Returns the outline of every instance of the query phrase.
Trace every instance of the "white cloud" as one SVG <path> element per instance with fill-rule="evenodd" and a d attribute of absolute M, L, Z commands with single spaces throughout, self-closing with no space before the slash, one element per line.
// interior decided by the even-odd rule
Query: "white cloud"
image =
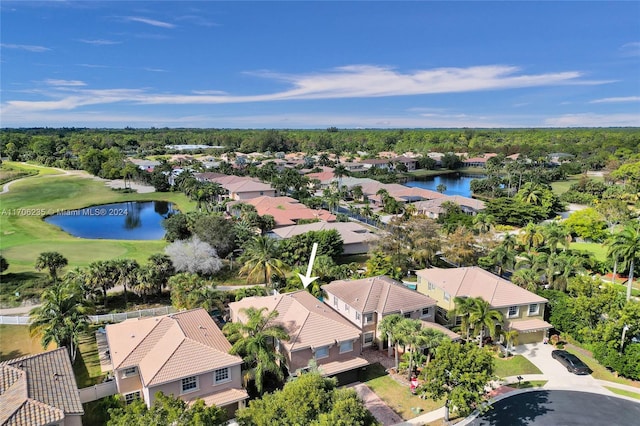
<path fill-rule="evenodd" d="M 131 22 L 137 22 L 147 24 L 152 26 L 171 29 L 176 27 L 175 25 L 170 23 L 152 19 L 141 17 L 131 16 L 127 16 L 129 17 L 125 17 L 125 20 Z"/>
<path fill-rule="evenodd" d="M 553 127 L 636 127 L 640 126 L 640 114 L 628 114 L 624 113 L 618 114 L 606 114 L 584 113 L 578 114 L 567 114 L 559 117 L 547 118 L 543 124 Z"/>
<path fill-rule="evenodd" d="M 640 42 L 630 42 L 625 44 L 620 47 L 620 50 L 623 56 L 640 56 Z"/>
<path fill-rule="evenodd" d="M 627 97 L 614 97 L 598 99 L 590 101 L 589 103 L 593 104 L 602 103 L 617 103 L 636 102 L 640 102 L 640 96 L 629 96 Z"/>
<path fill-rule="evenodd" d="M 51 49 L 43 46 L 33 45 L 12 44 L 8 44 L 2 43 L 0 47 L 10 49 L 16 49 L 39 53 L 40 53 L 52 50 Z"/>
<path fill-rule="evenodd" d="M 79 39 L 78 41 L 83 43 L 100 46 L 121 44 L 121 42 L 117 41 L 101 39 L 90 40 L 86 39 Z"/>
<path fill-rule="evenodd" d="M 82 81 L 76 80 L 70 80 L 52 79 L 48 79 L 44 81 L 47 85 L 53 86 L 57 86 L 74 87 L 86 86 L 86 83 Z"/>

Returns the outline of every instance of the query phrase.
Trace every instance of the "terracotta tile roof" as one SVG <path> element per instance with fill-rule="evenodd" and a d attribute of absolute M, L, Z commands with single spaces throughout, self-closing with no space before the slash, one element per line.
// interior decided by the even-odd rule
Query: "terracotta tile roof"
<path fill-rule="evenodd" d="M 420 198 L 426 200 L 437 199 L 447 197 L 447 196 L 438 192 L 416 187 L 404 187 L 404 189 L 395 190 L 390 192 L 390 195 L 396 198 L 406 199 L 413 200 Z"/>
<path fill-rule="evenodd" d="M 492 307 L 497 308 L 536 303 L 547 303 L 546 299 L 513 284 L 509 281 L 478 267 L 463 267 L 450 269 L 434 268 L 418 270 L 416 274 L 431 283 L 447 292 L 453 297 L 480 297 L 489 302 Z"/>
<path fill-rule="evenodd" d="M 203 400 L 206 406 L 210 406 L 214 405 L 218 407 L 226 406 L 249 398 L 247 391 L 243 389 L 232 388 L 227 390 L 203 397 L 199 397 L 196 399 L 188 401 L 186 403 L 190 405 L 194 403 L 199 399 Z"/>
<path fill-rule="evenodd" d="M 460 335 L 445 327 L 439 324 L 434 322 L 427 321 L 421 320 L 422 328 L 428 328 L 433 329 L 439 331 L 443 333 L 452 340 L 455 341 L 462 339 Z"/>
<path fill-rule="evenodd" d="M 461 206 L 468 207 L 477 210 L 483 210 L 485 207 L 485 203 L 481 200 L 460 196 L 458 195 L 448 196 L 440 194 L 443 195 L 439 198 L 422 201 L 414 203 L 414 204 L 418 211 L 425 210 L 433 211 L 435 210 L 442 209 L 442 204 L 446 202 L 452 202 Z"/>
<path fill-rule="evenodd" d="M 359 357 L 355 357 L 347 360 L 342 360 L 329 362 L 324 364 L 319 364 L 318 367 L 323 376 L 330 376 L 358 368 L 364 367 L 370 364 L 366 359 Z"/>
<path fill-rule="evenodd" d="M 289 352 L 309 348 L 313 348 L 330 345 L 339 342 L 358 339 L 360 335 L 360 330 L 340 315 L 306 291 L 301 290 L 296 292 L 260 297 L 249 297 L 229 304 L 233 317 L 241 321 L 245 320 L 242 310 L 250 307 L 259 308 L 266 307 L 270 313 L 273 309 L 278 312 L 278 316 L 274 319 L 274 323 L 282 325 L 287 331 L 291 340 L 281 343 Z"/>
<path fill-rule="evenodd" d="M 309 208 L 295 199 L 290 197 L 285 196 L 277 197 L 262 196 L 251 199 L 240 202 L 242 203 L 253 205 L 260 216 L 266 215 L 270 215 L 274 217 L 276 226 L 282 226 L 295 225 L 298 220 L 308 220 L 317 219 L 327 221 L 336 221 L 336 216 L 325 210 Z M 237 203 L 229 203 L 229 207 L 238 204 Z"/>
<path fill-rule="evenodd" d="M 551 324 L 539 318 L 534 318 L 530 319 L 518 320 L 513 320 L 507 321 L 506 328 L 509 329 L 514 329 L 518 331 L 523 333 L 540 331 L 549 329 L 553 327 Z"/>
<path fill-rule="evenodd" d="M 114 369 L 118 369 L 135 366 L 139 368 L 141 380 L 144 386 L 157 385 L 227 366 L 239 365 L 243 362 L 240 357 L 228 354 L 231 346 L 213 320 L 203 308 L 152 318 L 134 319 L 106 326 L 106 332 Z"/>
<path fill-rule="evenodd" d="M 4 425 L 47 425 L 62 421 L 66 415 L 80 415 L 84 414 L 71 364 L 66 348 L 60 348 L 55 350 L 33 355 L 25 356 L 0 363 L 0 423 Z"/>
<path fill-rule="evenodd" d="M 436 305 L 436 300 L 410 289 L 405 286 L 386 276 L 377 276 L 377 277 L 354 280 L 338 280 L 321 287 L 327 292 L 334 295 L 358 311 L 363 313 L 376 312 L 380 315 L 409 312 L 425 307 Z"/>
<path fill-rule="evenodd" d="M 272 233 L 283 239 L 287 239 L 297 235 L 312 231 L 329 230 L 337 230 L 341 236 L 344 244 L 353 244 L 376 240 L 380 237 L 371 232 L 366 228 L 354 222 L 316 222 L 308 224 L 288 226 L 279 228 L 272 230 Z"/>

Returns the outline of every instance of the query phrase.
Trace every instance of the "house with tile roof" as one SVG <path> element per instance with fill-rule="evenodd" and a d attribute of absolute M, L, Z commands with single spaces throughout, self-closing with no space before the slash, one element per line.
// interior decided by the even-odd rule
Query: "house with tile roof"
<path fill-rule="evenodd" d="M 227 191 L 227 198 L 234 200 L 246 200 L 262 196 L 269 196 L 273 197 L 277 196 L 277 190 L 273 188 L 270 184 L 265 183 L 253 178 L 243 176 L 227 175 L 211 172 L 193 174 L 195 178 L 200 181 L 217 183 Z"/>
<path fill-rule="evenodd" d="M 381 335 L 378 329 L 378 324 L 383 317 L 393 314 L 399 314 L 405 317 L 419 320 L 433 324 L 431 328 L 439 328 L 443 333 L 446 329 L 435 324 L 434 320 L 436 304 L 436 300 L 410 289 L 385 275 L 355 280 L 337 280 L 321 287 L 326 295 L 324 302 L 334 310 L 358 328 L 362 333 L 362 347 L 368 347 L 376 343 L 380 349 L 386 349 L 388 343 L 386 337 Z"/>
<path fill-rule="evenodd" d="M 277 311 L 278 315 L 271 321 L 284 327 L 291 338 L 287 341 L 275 341 L 276 350 L 284 355 L 287 369 L 291 376 L 308 369 L 311 361 L 315 360 L 320 371 L 324 376 L 337 378 L 340 384 L 350 383 L 357 380 L 357 370 L 367 365 L 368 361 L 360 356 L 362 348 L 360 329 L 303 289 L 295 292 L 261 297 L 247 297 L 229 304 L 231 321 L 245 321 L 244 311 L 248 308 L 266 308 L 268 312 Z"/>
<path fill-rule="evenodd" d="M 82 426 L 81 417 L 84 413 L 70 359 L 65 347 L 37 354 L 25 356 L 5 361 L 0 363 L 0 424 L 10 426 L 46 426 L 50 425 L 65 426 Z"/>
<path fill-rule="evenodd" d="M 195 309 L 158 317 L 129 319 L 123 322 L 106 326 L 106 335 L 110 356 L 118 391 L 128 401 L 141 397 L 150 408 L 157 392 L 175 396 L 190 403 L 202 398 L 207 405 L 214 405 L 226 409 L 231 416 L 249 396 L 242 386 L 241 366 L 242 358 L 229 354 L 230 344 L 214 321 L 204 309 Z"/>
<path fill-rule="evenodd" d="M 437 300 L 436 320 L 442 324 L 453 326 L 458 319 L 450 318 L 448 314 L 455 306 L 454 297 L 460 297 L 481 298 L 488 302 L 492 308 L 502 312 L 506 323 L 500 328 L 517 330 L 519 334 L 518 342 L 522 344 L 543 341 L 552 325 L 544 320 L 545 307 L 548 300 L 514 284 L 479 267 L 462 267 L 449 269 L 437 268 L 429 268 L 416 271 L 417 279 L 417 291 Z"/>
<path fill-rule="evenodd" d="M 355 222 L 328 222 L 320 221 L 320 222 L 298 225 L 287 226 L 274 229 L 268 234 L 278 239 L 286 239 L 312 231 L 321 231 L 336 230 L 340 235 L 343 241 L 343 254 L 347 255 L 367 253 L 371 245 L 380 238 L 367 228 Z"/>
<path fill-rule="evenodd" d="M 236 216 L 240 214 L 239 204 L 249 204 L 255 207 L 259 216 L 269 215 L 273 216 L 275 221 L 275 227 L 289 226 L 297 224 L 301 220 L 317 220 L 321 221 L 332 222 L 336 220 L 336 216 L 326 210 L 320 209 L 311 209 L 292 197 L 284 196 L 279 197 L 266 196 L 262 196 L 254 198 L 226 204 L 229 213 Z"/>
<path fill-rule="evenodd" d="M 414 203 L 416 214 L 419 214 L 427 216 L 433 219 L 438 219 L 440 215 L 446 212 L 443 203 L 450 202 L 458 205 L 461 209 L 463 213 L 473 216 L 485 209 L 486 205 L 483 201 L 476 199 L 457 195 L 449 196 L 441 194 L 441 196 L 437 198 L 420 201 Z"/>

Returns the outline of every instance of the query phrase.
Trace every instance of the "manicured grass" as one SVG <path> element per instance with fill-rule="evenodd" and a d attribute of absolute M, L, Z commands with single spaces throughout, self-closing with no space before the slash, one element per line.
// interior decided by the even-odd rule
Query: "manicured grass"
<path fill-rule="evenodd" d="M 566 180 L 553 182 L 551 184 L 552 191 L 557 195 L 560 195 L 568 191 L 572 185 L 579 182 L 583 175 L 580 174 L 568 176 Z M 603 182 L 604 178 L 603 177 L 595 176 L 587 176 L 591 180 Z"/>
<path fill-rule="evenodd" d="M 161 252 L 166 245 L 166 241 L 93 240 L 76 238 L 43 221 L 42 214 L 29 215 L 24 212 L 53 212 L 61 210 L 82 208 L 94 205 L 126 201 L 144 201 L 159 200 L 173 202 L 181 211 L 190 211 L 196 206 L 181 193 L 148 193 L 144 194 L 116 192 L 105 186 L 105 182 L 90 178 L 64 175 L 58 176 L 45 175 L 49 172 L 59 172 L 53 169 L 43 168 L 41 174 L 14 183 L 9 192 L 1 196 L 2 205 L 0 219 L 0 249 L 10 265 L 8 272 L 13 273 L 32 271 L 35 260 L 40 253 L 47 251 L 58 251 L 69 260 L 69 267 L 84 266 L 95 260 L 103 260 L 121 257 L 132 258 L 143 263 L 152 254 Z"/>
<path fill-rule="evenodd" d="M 96 326 L 90 328 L 88 332 L 82 335 L 79 340 L 79 350 L 73 368 L 77 383 L 78 388 L 82 388 L 101 383 L 105 375 L 102 373 L 100 363 L 97 345 L 95 335 Z"/>
<path fill-rule="evenodd" d="M 629 397 L 640 400 L 640 393 L 633 392 L 626 390 L 613 387 L 605 386 L 603 386 L 607 389 L 611 391 L 616 394 Z"/>
<path fill-rule="evenodd" d="M 577 250 L 587 252 L 593 254 L 595 258 L 599 261 L 607 261 L 607 248 L 603 244 L 597 243 L 572 242 L 569 247 L 573 250 Z"/>
<path fill-rule="evenodd" d="M 28 326 L 24 325 L 8 325 L 4 324 L 0 326 L 0 361 L 3 361 L 27 355 L 31 355 L 39 353 L 45 352 L 40 343 L 40 337 L 31 337 Z M 55 344 L 51 344 L 48 349 L 55 349 Z"/>
<path fill-rule="evenodd" d="M 375 364 L 367 367 L 361 381 L 371 388 L 387 405 L 404 419 L 408 420 L 426 412 L 432 411 L 444 406 L 444 401 L 435 401 L 428 399 L 424 399 L 412 394 L 408 386 L 403 386 L 386 373 L 380 364 Z M 420 409 L 418 412 L 411 409 Z"/>
<path fill-rule="evenodd" d="M 507 385 L 512 388 L 521 389 L 537 387 L 542 387 L 549 381 L 543 380 L 540 380 L 536 381 L 524 381 L 520 383 L 513 383 Z"/>
<path fill-rule="evenodd" d="M 565 350 L 579 357 L 592 371 L 591 376 L 596 379 L 609 381 L 640 388 L 640 383 L 632 380 L 617 376 L 606 368 L 598 363 L 598 361 L 594 359 L 589 351 L 576 345 L 574 341 L 565 346 Z"/>
<path fill-rule="evenodd" d="M 499 377 L 505 377 L 529 374 L 542 374 L 542 372 L 533 364 L 522 355 L 517 355 L 507 359 L 495 358 L 495 369 L 494 373 Z"/>

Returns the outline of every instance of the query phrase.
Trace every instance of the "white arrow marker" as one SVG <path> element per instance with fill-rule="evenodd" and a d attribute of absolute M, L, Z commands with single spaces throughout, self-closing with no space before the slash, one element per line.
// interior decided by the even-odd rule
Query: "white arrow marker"
<path fill-rule="evenodd" d="M 319 277 L 311 277 L 312 269 L 318 247 L 318 243 L 314 243 L 313 245 L 311 254 L 307 271 L 306 276 L 301 275 L 303 274 L 298 274 L 305 288 Z"/>

